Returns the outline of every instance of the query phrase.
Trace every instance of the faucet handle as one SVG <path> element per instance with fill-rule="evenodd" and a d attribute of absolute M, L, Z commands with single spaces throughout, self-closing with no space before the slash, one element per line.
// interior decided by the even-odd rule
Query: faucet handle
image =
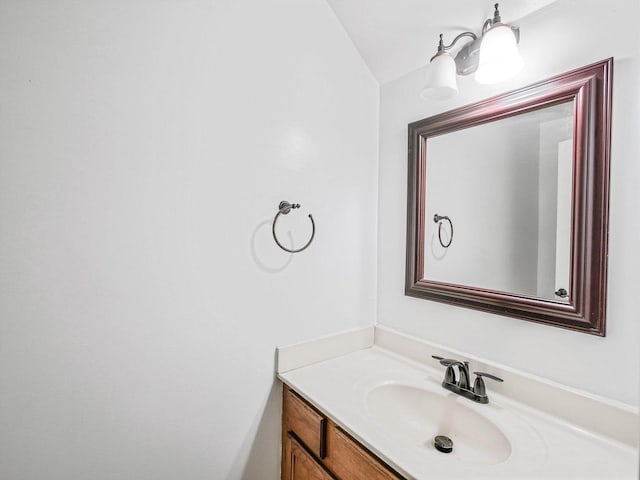
<path fill-rule="evenodd" d="M 475 372 L 473 373 L 479 377 L 486 377 L 499 382 L 503 382 L 504 381 L 503 379 L 491 374 L 483 372 Z"/>
<path fill-rule="evenodd" d="M 488 373 L 482 372 L 473 372 L 476 376 L 474 383 L 473 392 L 477 395 L 482 396 L 486 396 L 486 389 L 485 384 L 482 378 L 485 377 L 499 382 L 503 382 L 504 380 L 494 375 Z"/>
<path fill-rule="evenodd" d="M 440 364 L 447 367 L 445 373 L 445 375 L 443 383 L 452 384 L 456 383 L 455 371 L 454 373 L 453 365 L 457 363 L 457 361 L 450 359 L 446 359 L 443 357 L 432 355 L 432 357 L 440 362 Z"/>
<path fill-rule="evenodd" d="M 440 364 L 447 367 L 457 365 L 463 365 L 463 363 L 457 360 L 453 359 L 449 359 L 433 355 L 432 354 L 432 358 L 439 360 Z"/>

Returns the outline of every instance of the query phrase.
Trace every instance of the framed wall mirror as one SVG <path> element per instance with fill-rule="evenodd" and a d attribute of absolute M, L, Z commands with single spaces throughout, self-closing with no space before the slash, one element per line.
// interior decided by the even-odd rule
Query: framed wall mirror
<path fill-rule="evenodd" d="M 605 332 L 612 67 L 614 59 L 608 59 L 517 90 L 412 123 L 408 127 L 408 197 L 407 250 L 405 295 L 472 308 L 603 336 Z"/>

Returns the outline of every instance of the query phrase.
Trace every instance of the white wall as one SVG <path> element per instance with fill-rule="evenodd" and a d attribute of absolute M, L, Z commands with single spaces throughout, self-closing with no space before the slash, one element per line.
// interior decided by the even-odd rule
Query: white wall
<path fill-rule="evenodd" d="M 78 479 L 276 479 L 279 471 L 279 392 L 274 387 L 274 346 L 372 323 L 375 316 L 378 86 L 324 0 L 175 0 L 57 1 L 1 0 L 0 17 L 0 476 L 3 480 Z M 269 231 L 279 200 L 299 201 L 304 208 L 282 219 L 283 240 L 289 243 L 289 226 L 296 246 L 307 240 L 309 211 L 317 221 L 316 239 L 308 250 L 293 257 L 276 248 Z"/>
<path fill-rule="evenodd" d="M 640 327 L 636 292 L 640 290 L 640 251 L 640 217 L 638 213 L 640 170 L 638 140 L 640 104 L 638 90 L 638 2 L 618 0 L 604 4 L 591 0 L 561 0 L 521 20 L 521 50 L 526 62 L 525 70 L 515 79 L 503 85 L 489 87 L 477 85 L 471 76 L 460 79 L 460 95 L 447 103 L 424 103 L 419 97 L 426 69 L 414 72 L 381 87 L 379 192 L 378 321 L 383 324 L 498 362 L 591 392 L 632 404 L 638 403 L 638 342 Z M 405 216 L 398 212 L 406 212 L 407 123 L 534 82 L 611 56 L 615 56 L 613 122 L 607 336 L 603 338 L 404 296 L 405 236 Z"/>

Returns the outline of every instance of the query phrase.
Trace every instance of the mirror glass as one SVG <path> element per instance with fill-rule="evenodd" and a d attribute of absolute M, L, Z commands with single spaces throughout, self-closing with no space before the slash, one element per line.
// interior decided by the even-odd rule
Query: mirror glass
<path fill-rule="evenodd" d="M 571 228 L 572 203 L 574 100 L 430 137 L 426 143 L 426 177 L 424 251 L 424 279 L 440 282 L 465 285 L 568 303 L 570 292 Z"/>

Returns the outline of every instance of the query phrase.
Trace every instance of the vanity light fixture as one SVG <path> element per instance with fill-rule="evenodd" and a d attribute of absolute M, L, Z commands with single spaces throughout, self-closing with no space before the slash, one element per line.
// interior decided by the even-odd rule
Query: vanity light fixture
<path fill-rule="evenodd" d="M 524 62 L 518 50 L 517 44 L 519 40 L 519 27 L 512 26 L 502 23 L 498 3 L 495 3 L 494 19 L 487 19 L 484 23 L 479 38 L 475 33 L 468 31 L 457 35 L 450 44 L 445 45 L 441 33 L 437 52 L 430 60 L 427 83 L 421 94 L 422 99 L 433 99 L 437 100 L 451 97 L 458 92 L 456 74 L 464 76 L 475 73 L 475 79 L 478 83 L 485 84 L 499 83 L 515 76 L 524 67 Z M 472 39 L 453 58 L 450 52 L 461 38 Z"/>

